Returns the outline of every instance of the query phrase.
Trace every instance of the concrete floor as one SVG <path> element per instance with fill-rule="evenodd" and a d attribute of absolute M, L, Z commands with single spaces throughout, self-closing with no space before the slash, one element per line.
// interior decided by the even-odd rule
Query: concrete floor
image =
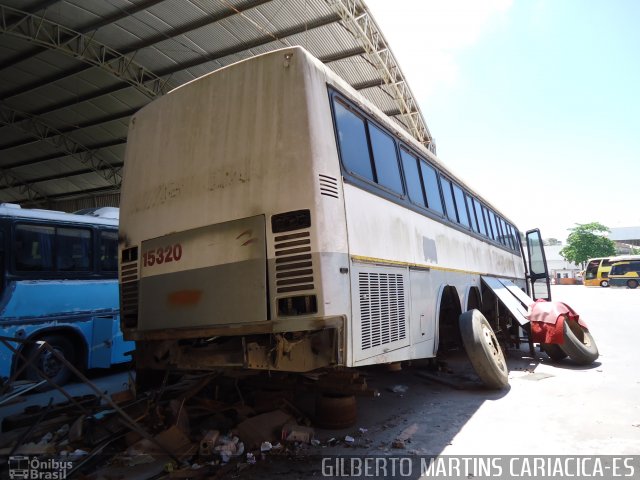
<path fill-rule="evenodd" d="M 510 385 L 505 391 L 495 392 L 472 388 L 460 390 L 426 381 L 418 375 L 425 369 L 416 365 L 397 372 L 369 369 L 369 384 L 380 389 L 381 397 L 359 399 L 358 425 L 342 431 L 324 431 L 316 428 L 316 436 L 324 445 L 304 452 L 313 455 L 397 456 L 410 455 L 606 455 L 640 455 L 640 372 L 637 366 L 640 337 L 640 290 L 560 285 L 551 287 L 553 298 L 566 303 L 577 311 L 590 328 L 601 354 L 598 361 L 587 367 L 575 366 L 568 358 L 555 364 L 542 352 L 536 361 L 530 357 L 527 348 L 509 353 Z M 272 460 L 245 470 L 241 476 L 245 478 L 300 478 L 323 475 L 318 457 L 296 462 Z M 391 448 L 395 438 L 414 431 L 404 449 Z M 354 437 L 355 443 L 325 446 L 329 438 L 343 439 L 347 435 Z M 464 377 L 470 373 L 454 361 L 452 378 Z M 409 387 L 404 394 L 391 393 L 389 388 L 399 384 Z"/>
<path fill-rule="evenodd" d="M 598 345 L 601 358 L 589 367 L 575 366 L 569 359 L 554 364 L 542 352 L 535 361 L 525 348 L 509 353 L 510 387 L 498 393 L 476 388 L 457 389 L 427 380 L 420 375 L 426 368 L 415 364 L 398 372 L 391 372 L 379 367 L 363 369 L 369 384 L 382 392 L 379 398 L 359 398 L 357 425 L 348 429 L 335 431 L 315 429 L 322 446 L 307 448 L 293 465 L 289 459 L 280 462 L 275 455 L 266 456 L 268 460 L 244 469 L 239 475 L 244 478 L 304 477 L 320 475 L 318 458 L 304 462 L 304 455 L 354 455 L 358 456 L 385 455 L 592 455 L 596 454 L 629 455 L 640 454 L 640 372 L 635 362 L 639 360 L 638 348 L 640 337 L 640 290 L 576 286 L 552 286 L 553 297 L 572 306 L 587 323 Z M 461 358 L 450 362 L 453 373 L 447 378 L 469 386 L 474 377 Z M 121 371 L 95 380 L 102 388 L 112 391 L 121 390 L 126 382 L 127 373 Z M 47 402 L 51 393 L 28 397 L 26 402 L 0 409 L 0 417 L 21 410 L 28 404 Z M 392 448 L 393 440 L 404 435 L 407 439 L 404 449 Z M 394 393 L 389 390 L 396 385 L 407 386 L 406 393 Z M 80 385 L 70 388 L 77 395 L 84 393 Z M 351 445 L 343 441 L 347 434 L 355 439 Z"/>

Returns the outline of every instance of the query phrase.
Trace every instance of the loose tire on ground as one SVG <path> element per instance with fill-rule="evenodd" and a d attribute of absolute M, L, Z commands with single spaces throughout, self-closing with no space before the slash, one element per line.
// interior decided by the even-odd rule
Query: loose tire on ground
<path fill-rule="evenodd" d="M 482 313 L 477 310 L 471 310 L 460 315 L 459 320 L 460 331 L 464 347 L 474 369 L 484 384 L 490 389 L 501 389 L 508 385 L 508 370 L 503 352 L 489 323 Z"/>
<path fill-rule="evenodd" d="M 587 330 L 583 328 L 576 322 L 565 317 L 563 328 L 564 330 L 564 342 L 561 346 L 562 350 L 569 356 L 571 360 L 580 365 L 588 365 L 594 362 L 599 356 L 598 348 L 592 336 Z"/>
<path fill-rule="evenodd" d="M 562 349 L 560 345 L 556 344 L 541 344 L 542 350 L 554 361 L 560 361 L 564 359 L 568 356 L 566 352 Z"/>
<path fill-rule="evenodd" d="M 600 282 L 600 286 L 603 287 L 608 287 L 609 285 L 609 284 L 608 280 L 603 280 Z"/>
<path fill-rule="evenodd" d="M 61 386 L 68 382 L 71 377 L 71 373 L 70 369 L 57 359 L 52 353 L 45 349 L 38 352 L 39 342 L 36 342 L 27 352 L 26 358 L 33 360 L 26 369 L 26 377 L 30 380 L 39 382 L 43 379 L 42 375 L 37 371 L 36 366 L 51 380 L 58 385 Z M 43 336 L 40 340 L 46 342 L 65 358 L 70 364 L 75 364 L 76 358 L 72 342 L 63 336 L 57 335 Z M 50 388 L 49 384 L 39 387 L 39 390 L 45 390 Z M 37 355 L 37 359 L 32 357 Z"/>
<path fill-rule="evenodd" d="M 627 283 L 628 288 L 633 289 L 637 288 L 638 286 L 638 281 L 636 280 L 629 280 Z"/>

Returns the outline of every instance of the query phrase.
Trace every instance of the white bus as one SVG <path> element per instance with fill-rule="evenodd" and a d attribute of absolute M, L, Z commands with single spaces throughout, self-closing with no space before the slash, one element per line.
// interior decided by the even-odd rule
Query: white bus
<path fill-rule="evenodd" d="M 503 308 L 526 288 L 527 276 L 548 289 L 548 278 L 538 230 L 531 232 L 529 249 L 533 270 L 528 276 L 518 231 L 506 217 L 472 189 L 410 135 L 303 48 L 293 47 L 268 53 L 228 66 L 180 87 L 142 109 L 131 119 L 121 200 L 121 293 L 124 336 L 137 342 L 136 362 L 139 370 L 239 368 L 300 372 L 329 367 L 349 367 L 434 357 L 440 349 L 463 340 L 475 368 L 488 386 L 500 387 L 507 383 L 507 369 L 494 331 L 505 335 L 527 322 L 521 307 Z"/>

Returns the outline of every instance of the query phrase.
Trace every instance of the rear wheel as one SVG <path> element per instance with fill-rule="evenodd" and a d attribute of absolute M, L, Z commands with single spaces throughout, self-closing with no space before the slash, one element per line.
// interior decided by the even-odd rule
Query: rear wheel
<path fill-rule="evenodd" d="M 603 287 L 608 287 L 609 285 L 609 284 L 608 280 L 603 280 L 600 282 L 600 286 Z"/>
<path fill-rule="evenodd" d="M 40 338 L 30 349 L 27 353 L 27 358 L 32 361 L 26 370 L 27 378 L 34 381 L 41 381 L 43 377 L 36 368 L 40 369 L 44 375 L 56 384 L 60 386 L 68 382 L 71 376 L 71 370 L 50 351 L 46 349 L 38 350 L 41 341 L 48 343 L 56 352 L 64 357 L 69 363 L 73 364 L 77 361 L 72 342 L 68 338 L 58 335 L 51 335 Z M 42 386 L 42 389 L 46 389 L 50 386 Z"/>
<path fill-rule="evenodd" d="M 544 352 L 554 361 L 560 361 L 567 357 L 567 353 L 563 350 L 560 345 L 556 344 L 542 344 L 541 346 Z"/>
<path fill-rule="evenodd" d="M 627 283 L 628 288 L 634 289 L 638 287 L 638 281 L 636 280 L 629 280 Z"/>
<path fill-rule="evenodd" d="M 594 362 L 599 356 L 598 349 L 592 336 L 589 331 L 580 326 L 577 321 L 569 320 L 566 316 L 563 324 L 564 334 L 564 342 L 561 347 L 568 356 L 576 363 L 582 365 L 588 365 Z"/>
<path fill-rule="evenodd" d="M 504 355 L 493 330 L 484 315 L 479 310 L 471 310 L 460 315 L 459 320 L 460 331 L 464 347 L 474 369 L 484 384 L 490 389 L 501 389 L 508 385 L 508 370 Z"/>

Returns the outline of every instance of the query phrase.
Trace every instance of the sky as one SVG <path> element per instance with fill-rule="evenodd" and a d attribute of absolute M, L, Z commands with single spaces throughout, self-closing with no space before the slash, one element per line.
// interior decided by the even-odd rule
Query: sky
<path fill-rule="evenodd" d="M 365 0 L 405 75 L 436 143 L 438 158 L 515 223 L 521 231 L 540 227 L 543 238 L 556 238 L 564 242 L 572 226 L 597 221 L 609 227 L 640 226 L 640 32 L 640 0 Z"/>

